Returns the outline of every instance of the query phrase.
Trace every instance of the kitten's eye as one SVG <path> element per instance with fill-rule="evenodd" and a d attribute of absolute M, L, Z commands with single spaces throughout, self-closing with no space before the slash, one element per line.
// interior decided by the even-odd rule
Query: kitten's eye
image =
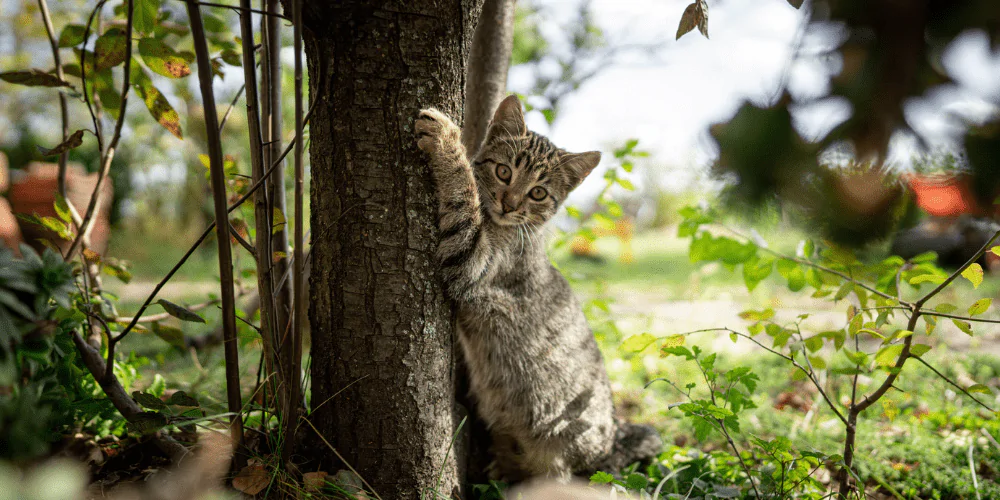
<path fill-rule="evenodd" d="M 545 199 L 548 194 L 546 189 L 540 186 L 535 186 L 537 187 L 532 188 L 529 193 L 529 197 L 536 201 L 541 201 Z"/>
<path fill-rule="evenodd" d="M 511 176 L 511 171 L 509 167 L 502 164 L 498 164 L 496 168 L 496 174 L 498 178 L 506 183 L 509 183 Z"/>

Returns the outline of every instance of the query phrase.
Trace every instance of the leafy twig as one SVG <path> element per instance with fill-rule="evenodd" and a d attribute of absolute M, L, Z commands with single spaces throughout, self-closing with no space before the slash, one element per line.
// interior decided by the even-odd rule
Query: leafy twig
<path fill-rule="evenodd" d="M 991 248 L 1000 236 L 1000 231 L 997 231 L 984 245 L 957 270 L 947 277 L 948 278 L 934 289 L 915 303 L 918 308 L 922 306 L 929 300 L 945 288 L 959 276 L 969 267 L 974 263 Z"/>
<path fill-rule="evenodd" d="M 66 256 L 67 260 L 71 259 L 82 243 L 87 244 L 97 208 L 101 199 L 103 183 L 108 174 L 119 141 L 126 117 L 127 101 L 130 84 L 130 75 L 132 47 L 134 0 L 127 0 L 125 37 L 126 41 L 124 66 L 123 71 L 123 82 L 120 99 L 120 113 L 110 142 L 102 153 L 102 162 L 91 198 L 77 234 L 70 246 Z M 85 51 L 81 51 L 81 74 L 85 81 L 83 71 Z M 83 92 L 86 96 L 86 88 Z"/>
<path fill-rule="evenodd" d="M 995 410 L 974 396 L 967 390 L 932 366 L 921 357 L 914 357 L 914 359 L 921 363 L 933 372 L 940 378 L 957 389 L 985 409 L 995 413 Z"/>
<path fill-rule="evenodd" d="M 49 9 L 46 0 L 38 0 L 39 8 L 50 44 L 53 56 L 56 74 L 59 80 L 65 81 L 64 71 L 61 62 L 61 57 Z M 71 200 L 67 197 L 66 180 L 69 150 L 60 153 L 58 161 L 58 172 L 57 185 L 58 193 L 67 203 L 73 222 L 79 226 L 81 222 L 80 216 Z M 67 101 L 64 92 L 59 92 L 59 98 L 62 133 L 62 143 L 66 142 L 69 136 L 69 123 Z"/>

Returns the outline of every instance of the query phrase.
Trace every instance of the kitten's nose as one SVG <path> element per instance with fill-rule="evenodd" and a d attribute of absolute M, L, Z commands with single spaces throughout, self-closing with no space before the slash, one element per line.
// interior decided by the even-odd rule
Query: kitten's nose
<path fill-rule="evenodd" d="M 516 208 L 509 198 L 508 192 L 505 191 L 502 196 L 501 199 L 503 214 L 507 214 L 513 212 Z"/>

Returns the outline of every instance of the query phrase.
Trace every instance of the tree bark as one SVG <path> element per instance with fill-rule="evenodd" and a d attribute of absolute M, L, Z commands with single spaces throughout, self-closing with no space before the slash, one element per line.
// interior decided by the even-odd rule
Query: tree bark
<path fill-rule="evenodd" d="M 516 0 L 484 0 L 482 12 L 473 38 L 467 74 L 466 93 L 462 139 L 470 157 L 477 153 L 485 138 L 490 119 L 506 93 L 507 76 L 513 47 L 513 35 Z"/>
<path fill-rule="evenodd" d="M 436 263 L 436 206 L 428 164 L 417 148 L 412 126 L 419 109 L 432 106 L 459 117 L 464 103 L 465 62 L 482 0 L 358 0 L 332 3 L 305 3 L 305 44 L 312 94 L 317 101 L 310 128 L 312 261 L 310 317 L 312 341 L 312 423 L 383 499 L 415 499 L 434 490 L 452 497 L 460 486 L 458 460 L 449 449 L 456 422 L 452 312 L 444 297 Z M 336 467 L 332 449 L 320 451 Z"/>

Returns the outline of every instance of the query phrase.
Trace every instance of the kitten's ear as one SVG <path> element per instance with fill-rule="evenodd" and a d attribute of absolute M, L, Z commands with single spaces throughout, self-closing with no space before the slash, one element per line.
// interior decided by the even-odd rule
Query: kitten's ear
<path fill-rule="evenodd" d="M 599 163 L 601 158 L 601 153 L 597 151 L 591 151 L 583 153 L 567 153 L 561 157 L 560 167 L 566 174 L 571 185 L 570 189 L 575 189 Z"/>
<path fill-rule="evenodd" d="M 489 134 L 491 136 L 502 133 L 516 137 L 520 137 L 526 134 L 527 130 L 520 102 L 516 95 L 512 94 L 504 99 L 500 104 L 496 110 L 490 125 Z"/>

